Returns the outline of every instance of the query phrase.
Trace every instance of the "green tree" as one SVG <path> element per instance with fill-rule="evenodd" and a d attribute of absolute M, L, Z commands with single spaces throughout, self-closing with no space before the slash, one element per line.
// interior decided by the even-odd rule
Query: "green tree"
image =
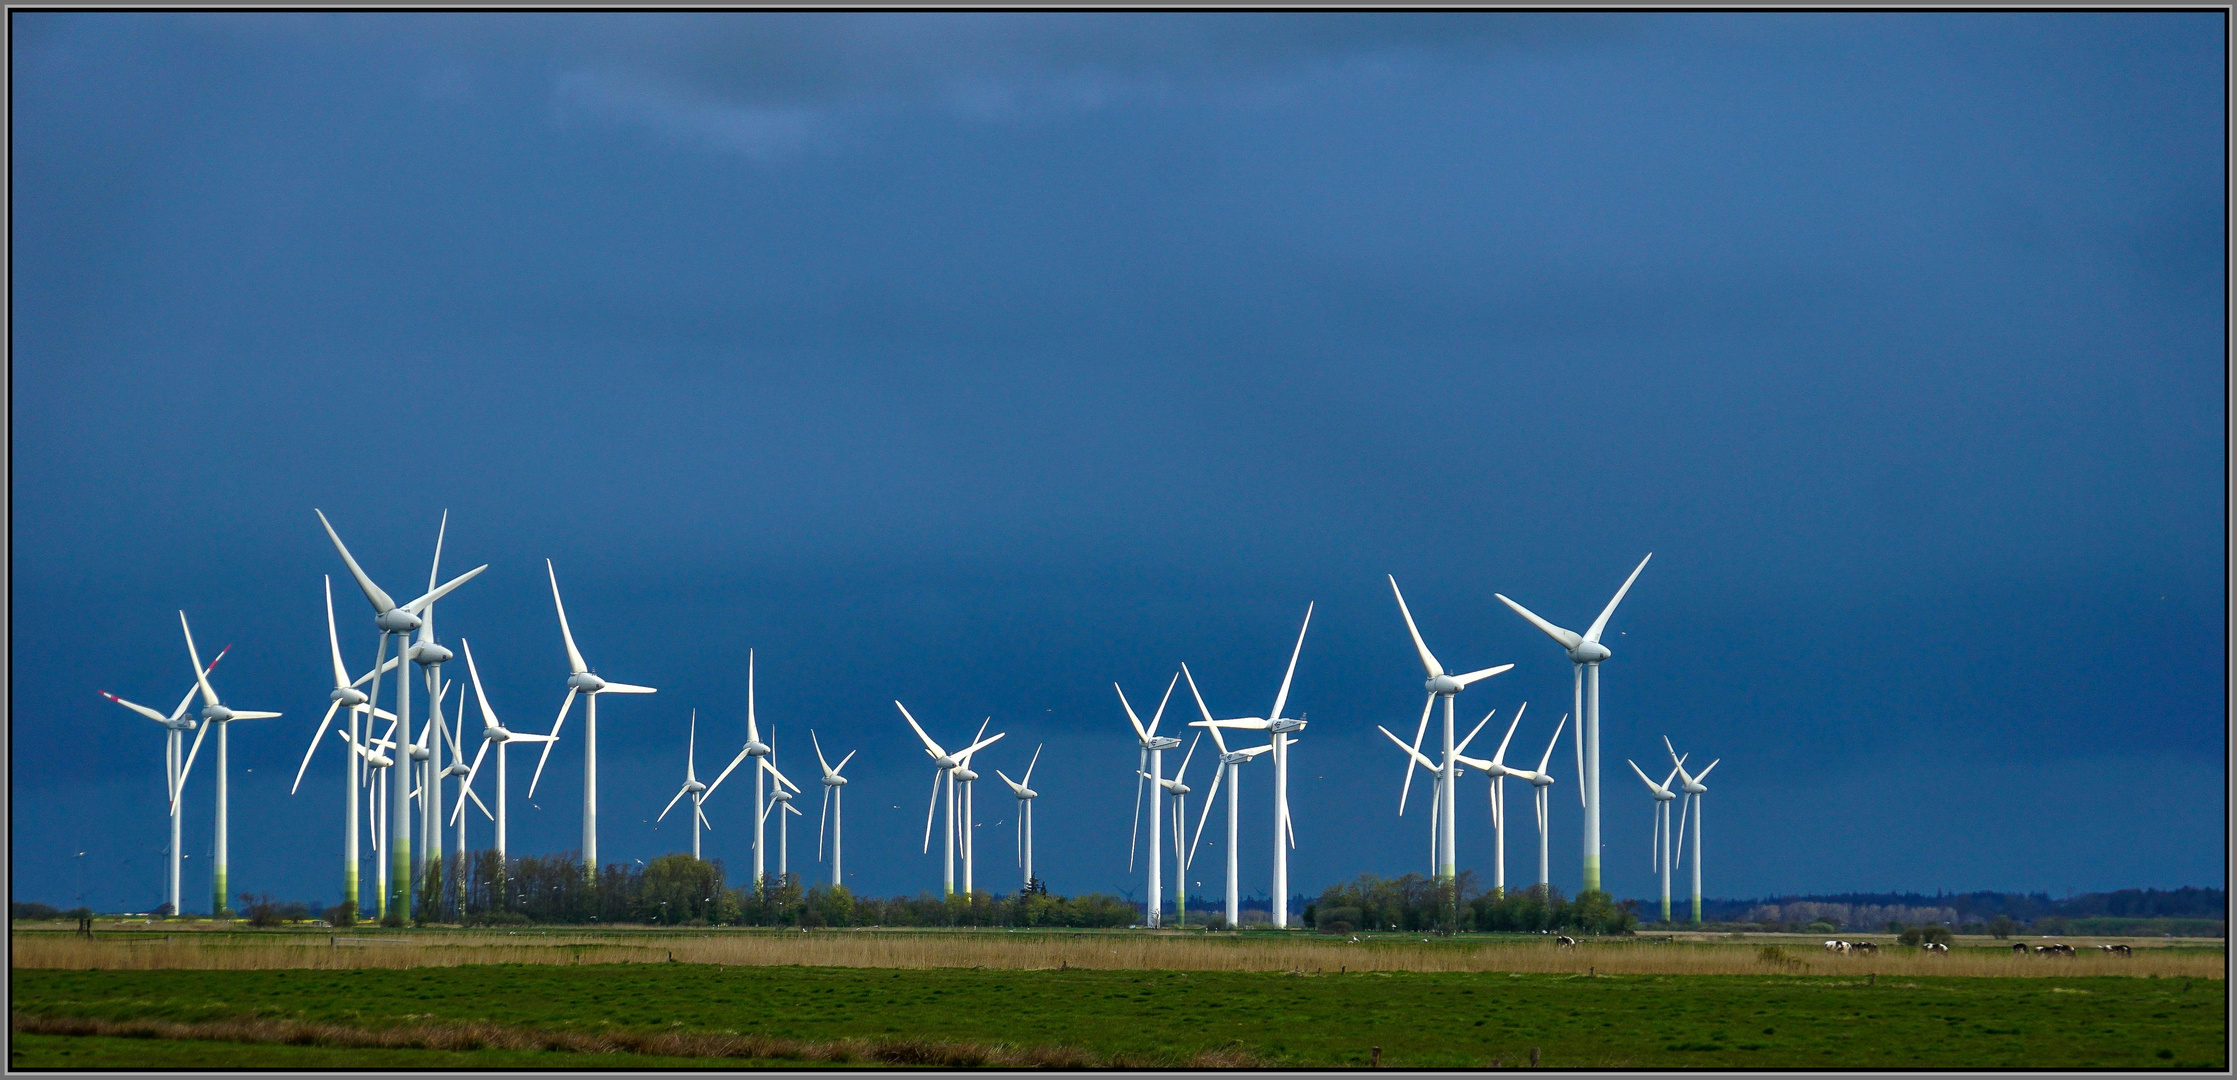
<path fill-rule="evenodd" d="M 671 925 L 704 925 L 719 921 L 727 900 L 723 869 L 719 863 L 700 859 L 687 854 L 677 853 L 660 857 L 645 866 L 641 879 L 638 906 L 645 921 Z"/>

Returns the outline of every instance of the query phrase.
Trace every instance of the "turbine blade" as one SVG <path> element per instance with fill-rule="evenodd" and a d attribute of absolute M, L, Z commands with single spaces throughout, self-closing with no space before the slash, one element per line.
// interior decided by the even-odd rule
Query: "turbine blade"
<path fill-rule="evenodd" d="M 944 750 L 928 736 L 904 706 L 896 700 L 895 704 L 925 747 L 929 755 L 936 759 L 948 756 Z"/>
<path fill-rule="evenodd" d="M 100 691 L 102 696 L 139 714 L 151 720 L 161 723 L 169 722 L 163 714 L 152 709 L 126 700 L 106 691 Z M 191 688 L 188 695 L 190 700 L 195 691 Z"/>
<path fill-rule="evenodd" d="M 1692 782 L 1697 785 L 1702 783 L 1709 774 L 1722 759 L 1712 760 L 1711 765 L 1703 769 L 1702 772 L 1691 778 Z"/>
<path fill-rule="evenodd" d="M 1681 803 L 1681 814 L 1677 832 L 1673 834 L 1674 838 L 1683 836 L 1687 816 L 1693 797 L 1689 794 Z M 1682 842 L 1674 845 L 1676 850 L 1676 857 L 1674 861 L 1674 867 L 1682 865 L 1684 860 L 1684 845 Z"/>
<path fill-rule="evenodd" d="M 650 694 L 658 692 L 655 688 L 631 684 L 609 682 L 599 689 L 598 693 L 633 694 Z"/>
<path fill-rule="evenodd" d="M 1572 649 L 1583 640 L 1578 634 L 1554 625 L 1503 595 L 1495 593 L 1495 597 L 1535 626 L 1566 649 Z"/>
<path fill-rule="evenodd" d="M 1121 700 L 1123 708 L 1136 734 L 1139 742 L 1146 744 L 1151 737 L 1149 731 L 1145 729 L 1125 696 L 1122 688 L 1114 681 L 1113 686 Z"/>
<path fill-rule="evenodd" d="M 656 824 L 665 819 L 665 815 L 688 791 L 688 787 L 680 787 L 677 793 L 672 798 L 669 804 L 666 805 L 660 815 L 656 817 L 655 822 Z"/>
<path fill-rule="evenodd" d="M 1203 810 L 1194 837 L 1190 843 L 1187 862 L 1193 863 L 1195 853 L 1200 845 L 1202 835 L 1210 814 L 1216 802 L 1217 795 L 1227 769 L 1225 765 L 1215 767 L 1213 783 L 1206 793 Z"/>
<path fill-rule="evenodd" d="M 178 798 L 182 794 L 196 756 L 203 739 L 212 725 L 204 723 L 198 726 L 196 735 L 185 762 L 179 773 L 178 790 L 173 797 L 173 809 Z"/>
<path fill-rule="evenodd" d="M 825 785 L 822 806 L 819 810 L 819 827 L 817 857 L 819 861 L 823 856 L 823 850 L 824 836 L 830 801 L 831 793 L 833 789 L 830 785 Z"/>
<path fill-rule="evenodd" d="M 1310 602 L 1288 667 L 1276 699 L 1274 708 L 1267 718 L 1269 722 L 1283 719 L 1282 711 L 1285 707 L 1297 663 L 1309 625 L 1314 605 Z"/>
<path fill-rule="evenodd" d="M 551 561 L 547 558 L 547 573 L 551 583 L 557 612 L 570 665 L 571 674 L 580 674 L 589 671 L 572 637 L 570 628 L 565 615 L 559 588 L 556 583 L 556 573 Z"/>
<path fill-rule="evenodd" d="M 1426 757 L 1410 747 L 1399 737 L 1379 725 L 1376 729 L 1386 735 L 1401 751 L 1409 756 L 1412 765 L 1417 765 L 1435 772 L 1436 768 Z M 1413 770 L 1410 765 L 1407 771 L 1409 778 Z M 1402 797 L 1401 816 L 1403 812 L 1404 801 Z"/>
<path fill-rule="evenodd" d="M 1188 750 L 1184 755 L 1184 759 L 1174 779 L 1178 783 L 1185 784 L 1185 777 L 1195 749 L 1202 739 L 1202 733 L 1200 733 L 1191 743 Z"/>
<path fill-rule="evenodd" d="M 1426 733 L 1426 727 L 1431 711 L 1435 706 L 1437 694 L 1431 693 L 1425 702 L 1425 706 L 1417 728 L 1417 735 L 1412 745 L 1408 749 L 1409 755 L 1418 758 L 1420 744 Z M 1399 812 L 1402 817 L 1409 796 L 1413 769 L 1409 767 L 1406 771 Z"/>
<path fill-rule="evenodd" d="M 820 748 L 820 743 L 815 731 L 811 727 L 811 743 L 823 775 L 827 777 L 833 775 L 833 771 Z M 820 857 L 820 838 L 819 840 L 819 859 Z"/>
<path fill-rule="evenodd" d="M 340 704 L 338 700 L 331 704 L 303 758 L 297 775 L 290 791 L 291 796 L 299 789 L 301 780 L 314 753 Z"/>
<path fill-rule="evenodd" d="M 940 783 L 945 771 L 936 768 L 928 809 L 924 837 L 921 853 L 929 853 L 929 836 L 937 809 L 940 790 Z"/>
<path fill-rule="evenodd" d="M 179 613 L 198 686 L 203 696 L 206 706 L 214 706 L 219 704 L 219 700 L 207 680 L 205 670 L 200 661 L 183 609 Z"/>
<path fill-rule="evenodd" d="M 487 563 L 457 577 L 403 606 L 405 610 L 415 615 L 419 615 L 425 612 L 438 600 L 489 568 Z"/>
<path fill-rule="evenodd" d="M 1637 765 L 1634 761 L 1626 759 L 1627 763 L 1651 791 L 1659 792 L 1661 790 Z"/>
<path fill-rule="evenodd" d="M 1679 777 L 1689 786 L 1695 782 L 1695 778 L 1684 771 L 1682 766 L 1683 758 L 1676 754 L 1673 746 L 1667 736 L 1663 736 L 1664 740 L 1673 762 L 1677 767 Z"/>
<path fill-rule="evenodd" d="M 1043 747 L 1037 744 L 1035 753 L 1029 762 L 1029 766 L 1020 782 L 1021 786 L 1030 787 L 1032 773 L 1037 764 L 1038 757 Z"/>
<path fill-rule="evenodd" d="M 1471 730 L 1467 737 L 1462 739 L 1455 747 L 1455 755 L 1463 752 L 1476 736 L 1497 712 L 1494 708 Z M 1512 729 L 1509 730 L 1511 737 Z"/>
<path fill-rule="evenodd" d="M 538 765 L 532 777 L 529 798 L 533 796 L 542 771 L 547 761 L 552 748 L 577 696 L 577 691 L 570 688 L 556 719 L 539 759 Z"/>
<path fill-rule="evenodd" d="M 967 760 L 971 755 L 1006 736 L 1006 732 L 997 734 L 974 743 L 962 751 L 954 755 L 955 759 L 959 761 Z"/>
<path fill-rule="evenodd" d="M 1539 774 L 1545 775 L 1550 762 L 1550 757 L 1558 743 L 1559 737 L 1566 723 L 1567 714 L 1564 714 L 1548 744 L 1547 748 L 1536 770 Z"/>
<path fill-rule="evenodd" d="M 718 776 L 717 780 L 711 784 L 701 797 L 701 803 L 711 796 L 714 792 L 733 770 L 749 756 L 743 747 L 740 751 Z"/>
<path fill-rule="evenodd" d="M 330 538 L 377 615 L 385 613 L 396 606 L 392 598 L 382 590 L 366 575 L 320 510 L 314 508 Z"/>
<path fill-rule="evenodd" d="M 329 633 L 331 659 L 336 688 L 351 686 L 346 671 L 346 667 L 339 649 L 331 595 L 331 576 L 324 576 L 326 610 Z"/>
<path fill-rule="evenodd" d="M 490 745 L 490 740 L 484 739 L 479 747 L 463 783 L 464 789 L 471 789 L 473 782 L 478 775 L 478 770 Z"/>
<path fill-rule="evenodd" d="M 1593 623 L 1584 636 L 1585 641 L 1598 642 L 1604 629 L 1618 605 L 1652 556 L 1651 551 L 1634 570 Z"/>
<path fill-rule="evenodd" d="M 1404 619 L 1427 675 L 1432 678 L 1447 674 L 1428 648 L 1419 632 L 1393 576 L 1385 575 L 1390 583 Z"/>
<path fill-rule="evenodd" d="M 442 512 L 442 516 L 439 525 L 438 537 L 427 587 L 431 592 L 435 588 L 439 573 L 439 567 L 444 537 L 447 530 L 447 509 Z"/>
<path fill-rule="evenodd" d="M 1510 663 L 1482 669 L 1454 677 L 1464 688 L 1484 679 L 1512 669 L 1514 665 Z"/>
<path fill-rule="evenodd" d="M 1519 707 L 1507 733 L 1491 761 L 1495 764 L 1503 764 L 1503 757 L 1527 708 L 1527 701 Z"/>
<path fill-rule="evenodd" d="M 850 751 L 833 770 L 835 774 L 843 770 L 857 751 Z"/>
<path fill-rule="evenodd" d="M 1210 732 L 1222 757 L 1229 752 L 1220 733 L 1220 724 L 1213 719 L 1184 662 L 1182 666 L 1182 673 L 1188 680 L 1194 698 L 1203 718 L 1201 723 L 1191 722 L 1192 726 L 1199 726 Z"/>
<path fill-rule="evenodd" d="M 1168 687 L 1148 727 L 1148 733 L 1154 736 L 1173 691 L 1179 680 L 1179 675 L 1177 671 L 1175 676 L 1169 682 Z"/>
<path fill-rule="evenodd" d="M 478 672 L 469 642 L 462 638 L 461 643 L 468 663 L 470 678 L 480 710 L 485 722 L 485 730 L 502 726 L 486 698 L 486 693 L 478 676 Z"/>
<path fill-rule="evenodd" d="M 1134 805 L 1133 820 L 1130 830 L 1129 873 L 1133 868 L 1135 857 L 1135 850 L 1139 845 L 1139 823 L 1143 786 L 1147 776 L 1146 769 L 1148 753 L 1145 748 L 1138 751 L 1137 784 L 1136 801 Z"/>
<path fill-rule="evenodd" d="M 271 711 L 236 711 L 231 714 L 233 720 L 244 720 L 282 717 L 283 713 Z"/>

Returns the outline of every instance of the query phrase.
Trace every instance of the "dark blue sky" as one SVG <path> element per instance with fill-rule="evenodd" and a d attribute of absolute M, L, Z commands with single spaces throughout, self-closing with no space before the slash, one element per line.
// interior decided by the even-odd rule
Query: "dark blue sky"
<path fill-rule="evenodd" d="M 981 762 L 1013 772 L 1042 741 L 1039 865 L 1056 890 L 1140 888 L 1124 866 L 1134 749 L 1110 682 L 1149 699 L 1185 660 L 1219 713 L 1263 714 L 1308 600 L 1319 604 L 1291 700 L 1312 724 L 1295 757 L 1296 887 L 1425 868 L 1425 806 L 1395 817 L 1401 760 L 1373 727 L 1412 725 L 1422 677 L 1382 575 L 1396 573 L 1431 644 L 1450 665 L 1518 665 L 1461 699 L 1477 711 L 1533 702 L 1517 744 L 1539 748 L 1568 704 L 1569 663 L 1491 593 L 1583 625 L 1645 551 L 1657 553 L 1611 627 L 1604 710 L 1609 885 L 1647 895 L 1649 802 L 1622 759 L 1657 760 L 1663 733 L 1718 768 L 1706 841 L 1712 895 L 1851 889 L 2072 889 L 2217 883 L 2225 873 L 2224 18 L 2195 14 L 617 15 L 13 14 L 12 863 L 18 896 L 74 897 L 80 850 L 94 904 L 155 904 L 165 837 L 160 732 L 94 694 L 170 704 L 190 680 L 174 610 L 232 653 L 218 681 L 232 704 L 287 712 L 235 730 L 234 882 L 329 904 L 338 894 L 339 762 L 285 792 L 328 689 L 319 576 L 344 573 L 311 512 L 321 506 L 390 591 L 414 594 L 447 507 L 446 567 L 492 566 L 440 609 L 444 637 L 472 639 L 498 709 L 519 730 L 547 729 L 566 673 L 542 562 L 556 560 L 579 642 L 600 671 L 661 693 L 607 704 L 601 723 L 605 855 L 648 859 L 689 839 L 646 823 L 679 783 L 687 709 L 700 709 L 704 761 L 742 740 L 745 650 L 760 655 L 760 711 L 796 780 L 814 774 L 805 732 L 856 758 L 847 860 L 861 891 L 937 889 L 938 860 L 916 854 L 930 772 L 890 699 L 957 739 L 989 713 L 1011 735 Z M 573 847 L 579 835 L 579 742 L 566 743 L 512 827 L 517 852 Z M 1578 818 L 1566 743 L 1556 757 L 1555 882 L 1576 887 Z M 1269 769 L 1246 773 L 1245 889 L 1266 888 Z M 208 757 L 189 788 L 187 896 L 207 903 Z M 981 881 L 1010 883 L 1011 800 L 982 798 Z M 749 798 L 725 788 L 708 849 L 743 871 Z M 1464 789 L 1460 861 L 1482 871 L 1490 843 L 1480 778 Z M 336 596 L 352 667 L 371 658 L 370 614 L 344 578 Z M 1220 854 L 1209 838 L 1193 878 L 1216 895 Z M 1527 878 L 1535 840 L 1511 836 L 1509 876 Z"/>

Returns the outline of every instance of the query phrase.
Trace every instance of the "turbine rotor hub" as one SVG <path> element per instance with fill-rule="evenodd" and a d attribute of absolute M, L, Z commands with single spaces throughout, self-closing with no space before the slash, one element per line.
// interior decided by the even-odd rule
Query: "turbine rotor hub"
<path fill-rule="evenodd" d="M 385 632 L 400 633 L 416 630 L 422 625 L 423 621 L 421 617 L 401 608 L 392 608 L 375 616 L 376 626 Z"/>

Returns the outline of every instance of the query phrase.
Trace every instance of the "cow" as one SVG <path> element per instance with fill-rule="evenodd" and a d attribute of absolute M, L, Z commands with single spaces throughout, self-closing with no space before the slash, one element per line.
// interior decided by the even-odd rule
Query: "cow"
<path fill-rule="evenodd" d="M 1578 940 L 1565 935 L 1561 935 L 1556 937 L 1557 946 L 1564 949 L 1574 949 L 1578 944 Z"/>
<path fill-rule="evenodd" d="M 1829 952 L 1835 952 L 1839 951 L 1843 948 L 1845 943 L 1837 940 L 1830 939 L 1823 942 L 1824 949 Z"/>
<path fill-rule="evenodd" d="M 2132 948 L 2124 943 L 2098 946 L 2106 953 L 2123 957 L 2132 957 Z"/>
<path fill-rule="evenodd" d="M 2075 954 L 2072 947 L 2064 943 L 2054 943 L 2050 945 L 2038 946 L 2036 950 L 2037 955 L 2063 955 L 2071 957 Z"/>
<path fill-rule="evenodd" d="M 1936 942 L 1929 941 L 1922 943 L 1922 949 L 1927 952 L 1934 952 L 1945 953 L 1949 952 L 1948 946 L 1944 944 Z"/>
<path fill-rule="evenodd" d="M 2015 942 L 2012 947 L 2013 952 L 2018 955 L 2024 956 L 2029 953 L 2029 947 L 2023 942 Z"/>
<path fill-rule="evenodd" d="M 1868 941 L 1854 943 L 1853 948 L 1856 952 L 1871 953 L 1876 955 L 1877 951 L 1877 947 L 1875 943 Z"/>

